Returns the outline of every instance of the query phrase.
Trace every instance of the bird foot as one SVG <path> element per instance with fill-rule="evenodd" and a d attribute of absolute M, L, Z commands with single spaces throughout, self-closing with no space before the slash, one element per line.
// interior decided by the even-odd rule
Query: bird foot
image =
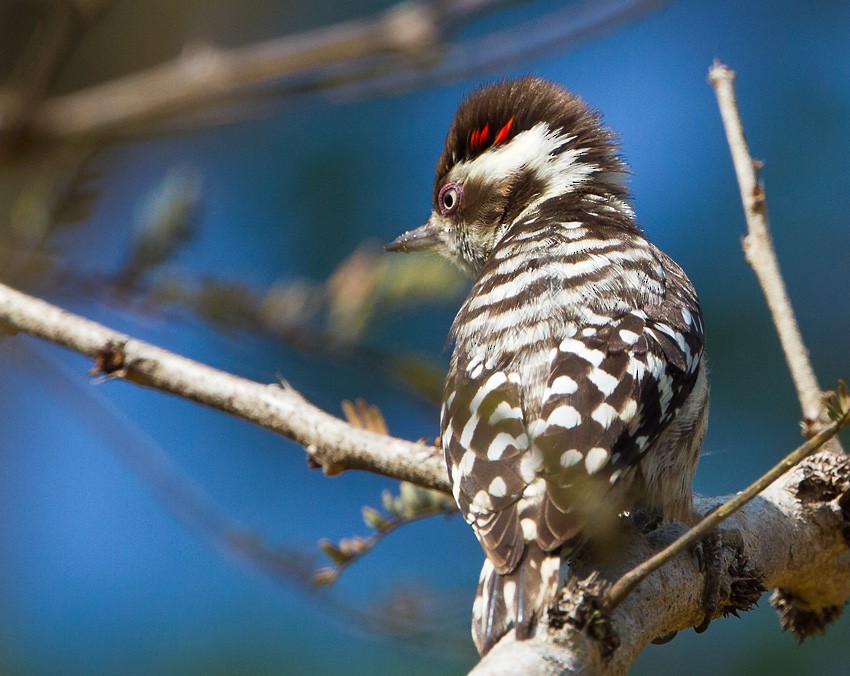
<path fill-rule="evenodd" d="M 733 547 L 739 552 L 743 552 L 743 539 L 741 533 L 737 529 L 723 530 L 716 528 L 695 545 L 693 549 L 698 566 L 704 577 L 704 583 L 702 596 L 703 620 L 694 627 L 695 633 L 702 633 L 706 631 L 712 620 L 718 613 L 720 606 L 720 591 L 722 559 L 721 555 L 723 546 Z"/>

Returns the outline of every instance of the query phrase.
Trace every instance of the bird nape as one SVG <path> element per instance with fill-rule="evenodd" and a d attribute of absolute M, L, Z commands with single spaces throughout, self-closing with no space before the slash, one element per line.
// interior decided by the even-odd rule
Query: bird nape
<path fill-rule="evenodd" d="M 461 103 L 449 130 L 436 173 L 432 213 L 426 224 L 397 238 L 388 251 L 433 251 L 448 257 L 476 279 L 451 328 L 454 349 L 445 386 L 441 417 L 441 437 L 456 502 L 487 554 L 473 608 L 472 634 L 480 653 L 486 653 L 512 626 L 520 639 L 531 636 L 543 625 L 561 581 L 561 568 L 578 546 L 610 542 L 621 514 L 639 509 L 667 520 L 694 521 L 691 487 L 707 422 L 708 399 L 702 315 L 698 298 L 687 276 L 675 262 L 648 241 L 636 222 L 626 185 L 627 170 L 612 133 L 588 105 L 558 85 L 534 76 L 479 88 Z"/>

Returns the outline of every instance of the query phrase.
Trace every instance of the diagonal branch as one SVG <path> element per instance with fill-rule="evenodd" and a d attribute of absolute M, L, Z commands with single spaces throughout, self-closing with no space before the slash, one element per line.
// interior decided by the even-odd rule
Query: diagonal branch
<path fill-rule="evenodd" d="M 364 470 L 445 492 L 450 491 L 445 465 L 440 454 L 433 448 L 421 443 L 414 443 L 357 428 L 315 407 L 288 385 L 261 384 L 221 371 L 132 338 L 50 304 L 0 284 L 0 328 L 6 327 L 11 333 L 22 332 L 48 340 L 96 360 L 96 371 L 188 399 L 237 416 L 285 436 L 303 445 L 311 460 L 331 475 L 350 469 Z"/>
<path fill-rule="evenodd" d="M 763 187 L 758 180 L 757 171 L 760 165 L 751 157 L 744 133 L 734 88 L 735 72 L 721 62 L 715 62 L 709 72 L 709 80 L 715 90 L 740 189 L 748 230 L 743 242 L 745 258 L 756 274 L 771 313 L 799 399 L 807 432 L 826 422 L 823 396 L 812 367 L 779 268 L 769 229 L 766 198 Z"/>

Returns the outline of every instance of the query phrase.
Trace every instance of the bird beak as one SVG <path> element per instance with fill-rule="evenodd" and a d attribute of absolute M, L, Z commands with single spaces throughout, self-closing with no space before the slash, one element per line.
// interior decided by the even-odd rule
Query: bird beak
<path fill-rule="evenodd" d="M 404 233 L 389 244 L 384 247 L 386 251 L 406 253 L 428 251 L 432 250 L 443 244 L 443 235 L 444 229 L 433 217 L 423 225 L 413 230 Z"/>

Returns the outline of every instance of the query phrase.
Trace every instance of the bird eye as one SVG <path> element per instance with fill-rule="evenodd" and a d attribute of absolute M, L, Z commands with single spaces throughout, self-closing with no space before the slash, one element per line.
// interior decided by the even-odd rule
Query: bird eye
<path fill-rule="evenodd" d="M 458 209 L 462 195 L 462 186 L 454 182 L 449 182 L 442 187 L 439 193 L 438 202 L 441 213 L 445 216 L 452 214 Z"/>

